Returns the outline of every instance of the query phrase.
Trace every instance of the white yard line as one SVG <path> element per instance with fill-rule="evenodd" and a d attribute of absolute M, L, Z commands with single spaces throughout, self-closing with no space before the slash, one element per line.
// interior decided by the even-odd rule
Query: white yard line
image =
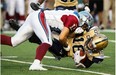
<path fill-rule="evenodd" d="M 110 56 L 104 56 L 104 58 L 110 58 Z"/>
<path fill-rule="evenodd" d="M 109 74 L 101 72 L 90 71 L 86 70 L 76 69 L 68 68 L 56 66 L 46 65 L 42 65 L 44 66 L 53 68 L 66 70 L 76 71 L 89 73 L 101 75 L 112 75 L 110 74 Z M 30 62 L 21 61 L 17 60 L 5 59 L 1 59 L 1 60 L 6 61 L 18 63 L 29 64 L 33 64 Z"/>
<path fill-rule="evenodd" d="M 44 56 L 44 58 L 53 59 L 55 59 L 55 57 L 49 56 Z"/>
<path fill-rule="evenodd" d="M 109 40 L 109 42 L 116 43 L 116 40 Z"/>
<path fill-rule="evenodd" d="M 15 34 L 17 32 L 15 31 L 4 31 L 1 33 L 8 34 Z"/>
<path fill-rule="evenodd" d="M 104 30 L 100 30 L 100 32 L 105 32 L 114 33 L 115 32 L 116 34 L 116 30 L 106 29 Z"/>
<path fill-rule="evenodd" d="M 116 30 L 106 29 L 104 30 L 100 30 L 100 32 L 104 32 L 113 33 L 115 32 L 116 34 Z M 1 33 L 11 34 L 15 34 L 17 32 L 15 31 L 4 31 Z"/>
<path fill-rule="evenodd" d="M 5 59 L 11 59 L 18 58 L 18 56 L 0 56 L 0 58 Z M 44 56 L 44 58 L 51 59 L 55 59 L 55 57 L 51 56 Z M 110 56 L 104 56 L 104 58 L 110 58 Z"/>
<path fill-rule="evenodd" d="M 55 59 L 55 57 L 51 56 L 44 56 L 44 58 L 53 59 Z M 110 58 L 110 56 L 104 56 L 104 58 Z"/>
<path fill-rule="evenodd" d="M 8 58 L 6 59 L 11 58 L 18 58 L 18 56 L 1 56 L 1 58 Z"/>

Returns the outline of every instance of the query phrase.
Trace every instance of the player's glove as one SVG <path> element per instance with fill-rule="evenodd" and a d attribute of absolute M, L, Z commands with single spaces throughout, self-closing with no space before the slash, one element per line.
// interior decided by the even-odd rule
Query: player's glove
<path fill-rule="evenodd" d="M 85 68 L 86 67 L 83 63 L 86 57 L 86 54 L 81 50 L 79 50 L 75 52 L 74 55 L 74 60 L 76 67 L 81 68 Z"/>
<path fill-rule="evenodd" d="M 86 3 L 85 4 L 84 10 L 89 12 L 90 14 L 90 10 L 89 5 L 90 4 Z"/>
<path fill-rule="evenodd" d="M 65 51 L 69 51 L 70 50 L 70 46 L 66 46 L 68 47 L 63 47 Z"/>
<path fill-rule="evenodd" d="M 37 10 L 41 8 L 39 8 L 40 4 L 41 3 L 32 3 L 34 2 L 30 3 L 31 8 L 36 11 Z"/>
<path fill-rule="evenodd" d="M 77 34 L 81 34 L 85 31 L 80 27 L 78 27 L 75 31 L 74 33 Z"/>
<path fill-rule="evenodd" d="M 86 6 L 85 5 L 84 10 L 90 13 L 90 10 L 88 6 Z"/>

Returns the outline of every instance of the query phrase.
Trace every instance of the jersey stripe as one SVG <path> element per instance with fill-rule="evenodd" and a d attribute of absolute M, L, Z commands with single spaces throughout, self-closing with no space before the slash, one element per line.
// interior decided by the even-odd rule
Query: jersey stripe
<path fill-rule="evenodd" d="M 41 11 L 40 13 L 39 11 L 38 18 L 40 23 L 46 34 L 46 36 L 48 39 L 49 40 L 48 36 L 49 38 L 49 33 L 46 22 L 44 14 L 45 13 Z"/>

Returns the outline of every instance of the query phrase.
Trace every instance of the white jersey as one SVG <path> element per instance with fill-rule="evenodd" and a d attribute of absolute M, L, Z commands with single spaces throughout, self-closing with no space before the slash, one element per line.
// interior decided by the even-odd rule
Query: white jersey
<path fill-rule="evenodd" d="M 70 10 L 46 10 L 44 11 L 46 20 L 49 26 L 50 24 L 51 27 L 55 27 L 58 28 L 62 30 L 64 26 L 62 20 L 61 22 L 61 17 L 64 15 L 75 15 L 73 16 L 77 17 L 78 20 L 78 17 L 74 12 L 78 13 L 76 12 L 78 11 Z"/>

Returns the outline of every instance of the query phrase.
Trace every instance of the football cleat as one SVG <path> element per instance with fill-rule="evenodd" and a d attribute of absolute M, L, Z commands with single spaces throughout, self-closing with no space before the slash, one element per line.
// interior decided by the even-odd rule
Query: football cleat
<path fill-rule="evenodd" d="M 44 70 L 44 71 L 48 69 L 42 67 L 42 63 L 41 65 L 39 60 L 34 60 L 34 61 L 30 67 L 29 66 L 29 70 L 33 71 L 36 70 L 41 70 L 39 71 Z"/>
<path fill-rule="evenodd" d="M 40 4 L 41 3 L 36 3 L 38 4 L 31 2 L 33 3 L 30 3 L 31 8 L 36 11 L 36 10 L 41 9 L 39 8 Z"/>
<path fill-rule="evenodd" d="M 12 28 L 17 31 L 18 31 L 18 30 L 20 27 L 17 22 L 16 20 L 12 19 L 10 19 L 9 22 L 9 24 L 11 27 Z"/>

